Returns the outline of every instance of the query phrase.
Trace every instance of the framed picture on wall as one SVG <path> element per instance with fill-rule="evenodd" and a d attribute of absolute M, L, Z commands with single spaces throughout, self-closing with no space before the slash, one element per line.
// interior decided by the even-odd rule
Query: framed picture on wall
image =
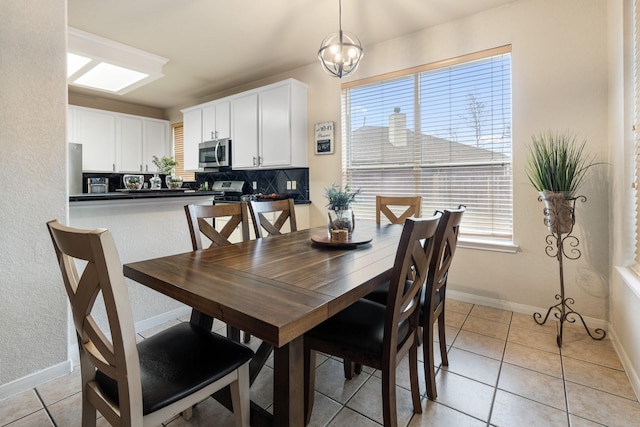
<path fill-rule="evenodd" d="M 323 123 L 316 123 L 314 128 L 315 140 L 315 155 L 334 154 L 334 122 L 325 122 Z"/>

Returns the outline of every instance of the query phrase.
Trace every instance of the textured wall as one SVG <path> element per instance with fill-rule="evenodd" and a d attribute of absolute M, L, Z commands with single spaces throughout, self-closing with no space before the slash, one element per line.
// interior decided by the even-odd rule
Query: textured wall
<path fill-rule="evenodd" d="M 64 221 L 66 217 L 66 105 L 67 101 L 66 68 L 66 2 L 62 0 L 1 0 L 0 5 L 0 179 L 1 184 L 0 260 L 0 385 L 63 362 L 67 357 L 67 304 L 60 275 L 45 224 L 48 219 L 58 218 Z"/>

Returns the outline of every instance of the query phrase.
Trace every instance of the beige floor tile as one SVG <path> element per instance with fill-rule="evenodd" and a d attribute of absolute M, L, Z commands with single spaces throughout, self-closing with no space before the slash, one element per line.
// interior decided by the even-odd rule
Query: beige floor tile
<path fill-rule="evenodd" d="M 437 374 L 436 381 L 437 389 L 438 393 L 437 402 L 476 418 L 485 421 L 489 420 L 488 419 L 494 392 L 494 388 L 478 382 L 441 369 Z"/>
<path fill-rule="evenodd" d="M 339 403 L 317 392 L 315 392 L 314 405 L 310 422 L 306 427 L 321 427 L 326 425 L 340 411 L 343 406 Z"/>
<path fill-rule="evenodd" d="M 6 425 L 6 427 L 45 427 L 54 426 L 50 418 L 44 409 L 38 411 L 16 421 Z"/>
<path fill-rule="evenodd" d="M 435 427 L 444 426 L 467 427 L 482 427 L 486 426 L 486 422 L 478 420 L 441 404 L 427 400 L 426 406 L 423 403 L 423 413 L 414 415 L 408 427 Z"/>
<path fill-rule="evenodd" d="M 434 341 L 433 346 L 433 362 L 435 367 L 439 367 L 442 361 L 440 351 L 440 346 L 438 341 Z M 424 359 L 425 359 L 423 351 L 423 344 L 418 349 L 418 361 L 424 364 Z M 446 346 L 447 352 L 450 350 L 450 346 Z M 447 341 L 449 338 L 447 335 Z"/>
<path fill-rule="evenodd" d="M 511 325 L 507 341 L 550 352 L 559 354 L 559 350 L 557 345 L 555 333 L 553 335 L 543 332 L 537 332 L 531 329 Z"/>
<path fill-rule="evenodd" d="M 497 390 L 491 418 L 491 424 L 497 426 L 551 426 L 555 427 L 568 426 L 568 420 L 566 412 L 527 399 L 501 390 Z"/>
<path fill-rule="evenodd" d="M 405 356 L 398 366 L 396 372 L 396 385 L 410 391 L 409 357 Z M 423 394 L 426 389 L 426 386 L 424 374 L 424 367 L 423 363 L 419 361 L 417 369 L 418 369 L 418 380 L 421 393 Z M 379 369 L 372 373 L 376 378 L 381 379 L 382 377 L 382 373 Z M 419 350 L 421 351 L 421 347 Z"/>
<path fill-rule="evenodd" d="M 47 406 L 64 399 L 81 391 L 81 371 L 79 367 L 71 373 L 47 382 L 37 387 L 37 390 L 45 405 Z"/>
<path fill-rule="evenodd" d="M 446 344 L 447 346 L 451 346 L 456 337 L 460 330 L 461 329 L 449 326 L 445 326 L 445 336 Z M 437 329 L 437 324 L 435 324 L 433 332 L 434 342 L 439 342 L 439 335 Z"/>
<path fill-rule="evenodd" d="M 364 414 L 368 417 L 381 424 L 383 423 L 382 383 L 381 379 L 372 375 L 347 403 L 347 407 L 359 413 Z M 396 387 L 396 401 L 398 425 L 403 426 L 408 424 L 413 414 L 413 406 L 410 391 L 401 387 Z"/>
<path fill-rule="evenodd" d="M 452 348 L 448 354 L 449 362 L 449 367 L 441 367 L 443 369 L 480 382 L 491 386 L 495 386 L 497 382 L 500 369 L 500 361 L 456 348 Z"/>
<path fill-rule="evenodd" d="M 449 311 L 454 312 L 461 313 L 466 315 L 470 312 L 473 307 L 473 304 L 453 299 L 447 297 L 446 302 L 446 311 L 449 312 Z"/>
<path fill-rule="evenodd" d="M 82 400 L 81 393 L 78 393 L 53 404 L 54 405 L 47 405 L 50 414 L 57 426 L 74 427 L 81 427 L 82 409 Z M 97 427 L 104 427 L 109 426 L 109 424 L 97 411 Z"/>
<path fill-rule="evenodd" d="M 474 317 L 478 317 L 498 322 L 509 324 L 511 320 L 512 312 L 510 311 L 500 309 L 486 306 L 474 305 L 474 306 L 469 315 Z"/>
<path fill-rule="evenodd" d="M 505 345 L 505 341 L 478 334 L 477 333 L 461 330 L 453 343 L 453 347 L 465 350 L 495 359 L 501 360 L 502 358 Z"/>
<path fill-rule="evenodd" d="M 338 414 L 326 427 L 343 427 L 347 426 L 352 427 L 380 427 L 380 424 L 349 408 L 344 407 Z"/>
<path fill-rule="evenodd" d="M 509 324 L 486 319 L 478 317 L 469 316 L 462 326 L 462 330 L 474 332 L 494 338 L 502 340 L 506 340 L 509 328 Z"/>
<path fill-rule="evenodd" d="M 565 374 L 565 380 L 573 382 L 611 393 L 629 399 L 636 400 L 636 397 L 625 372 L 616 370 L 587 362 L 567 357 L 563 357 L 563 362 Z"/>
<path fill-rule="evenodd" d="M 43 407 L 34 390 L 32 389 L 11 396 L 0 401 L 0 425 L 4 426 L 6 424 L 19 419 L 43 409 Z"/>
<path fill-rule="evenodd" d="M 264 366 L 251 386 L 250 391 L 250 399 L 265 409 L 273 403 L 273 369 L 266 366 Z"/>
<path fill-rule="evenodd" d="M 626 427 L 638 425 L 638 420 L 640 420 L 640 403 L 577 384 L 567 382 L 566 384 L 569 412 L 582 418 L 612 427 Z"/>
<path fill-rule="evenodd" d="M 610 337 L 605 335 L 603 339 L 599 340 L 595 340 L 588 334 L 579 318 L 569 316 L 577 321 L 573 323 L 565 322 L 563 329 L 563 344 L 569 342 L 602 343 L 611 342 Z M 598 329 L 588 323 L 587 324 L 590 334 L 597 338 L 602 338 L 602 332 L 595 330 Z"/>
<path fill-rule="evenodd" d="M 504 358 L 504 362 L 508 363 L 529 369 L 559 378 L 562 378 L 562 365 L 560 355 L 553 353 L 522 345 L 511 342 L 507 342 Z"/>
<path fill-rule="evenodd" d="M 344 379 L 344 372 L 342 362 L 330 357 L 327 361 L 319 366 L 316 371 L 315 384 L 315 390 L 341 403 L 346 403 L 362 385 L 371 375 L 363 371 L 360 375 L 356 375 L 350 380 Z"/>
<path fill-rule="evenodd" d="M 447 306 L 445 314 L 445 326 L 454 327 L 452 328 L 460 329 L 463 324 L 467 318 L 467 314 L 461 313 L 454 311 L 449 311 L 449 307 Z"/>
<path fill-rule="evenodd" d="M 588 337 L 589 342 L 584 340 L 572 341 L 563 340 L 562 355 L 604 366 L 614 369 L 620 370 L 624 369 L 610 341 L 595 341 Z"/>
<path fill-rule="evenodd" d="M 212 420 L 215 420 L 216 427 L 235 427 L 235 420 L 232 412 L 212 398 L 208 398 L 208 399 L 198 404 L 193 410 L 192 416 L 187 422 L 182 416 L 178 416 L 166 424 L 169 427 L 207 427 L 212 425 Z"/>
<path fill-rule="evenodd" d="M 566 412 L 566 403 L 564 389 L 564 384 L 562 379 L 540 373 L 506 363 L 505 362 L 502 366 L 498 388 L 509 392 L 561 410 Z"/>
<path fill-rule="evenodd" d="M 585 419 L 572 414 L 569 415 L 571 426 L 572 427 L 601 427 L 604 425 L 599 423 L 598 423 L 588 420 Z"/>
<path fill-rule="evenodd" d="M 550 334 L 555 336 L 556 334 L 557 322 L 552 319 L 551 317 L 546 321 L 544 325 L 540 325 L 534 320 L 533 315 L 514 312 L 511 321 L 511 325 L 533 330 L 537 332 L 541 332 Z M 542 312 L 543 317 L 547 312 Z"/>

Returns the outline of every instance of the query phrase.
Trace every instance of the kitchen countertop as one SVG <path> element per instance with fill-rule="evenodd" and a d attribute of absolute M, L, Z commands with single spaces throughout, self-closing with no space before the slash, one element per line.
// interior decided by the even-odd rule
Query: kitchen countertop
<path fill-rule="evenodd" d="M 172 190 L 168 189 L 153 190 L 145 189 L 136 191 L 120 191 L 104 193 L 84 193 L 69 196 L 69 202 L 103 201 L 110 200 L 144 199 L 163 198 L 187 197 L 200 196 L 218 196 L 224 193 L 217 191 L 200 191 L 185 189 Z"/>

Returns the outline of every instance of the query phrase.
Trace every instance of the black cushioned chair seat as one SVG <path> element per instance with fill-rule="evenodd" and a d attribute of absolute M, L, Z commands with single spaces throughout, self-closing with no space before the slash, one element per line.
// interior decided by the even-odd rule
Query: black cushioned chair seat
<path fill-rule="evenodd" d="M 334 343 L 357 351 L 367 355 L 371 358 L 380 358 L 382 354 L 382 349 L 384 334 L 384 326 L 386 306 L 366 299 L 361 299 L 352 305 L 328 319 L 321 324 L 306 333 L 304 337 L 315 338 Z M 403 342 L 409 330 L 408 321 L 404 321 L 399 327 L 398 342 Z"/>
<path fill-rule="evenodd" d="M 137 344 L 140 362 L 143 403 L 143 415 L 148 414 L 169 405 L 217 380 L 240 366 L 253 357 L 253 351 L 247 347 L 221 336 L 196 327 L 188 323 L 182 323 L 152 336 Z M 117 382 L 98 370 L 95 379 L 103 391 L 110 398 L 118 402 Z"/>

